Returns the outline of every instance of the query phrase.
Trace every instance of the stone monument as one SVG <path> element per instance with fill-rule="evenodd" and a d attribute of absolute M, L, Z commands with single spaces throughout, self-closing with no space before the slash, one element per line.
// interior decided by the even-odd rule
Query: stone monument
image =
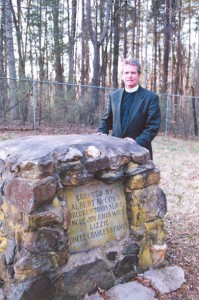
<path fill-rule="evenodd" d="M 160 172 L 150 159 L 148 151 L 134 142 L 108 136 L 86 135 L 60 135 L 56 136 L 35 136 L 0 142 L 0 161 L 1 183 L 0 216 L 0 299 L 37 299 L 46 300 L 55 299 L 80 300 L 87 294 L 95 292 L 97 288 L 107 289 L 119 283 L 127 282 L 138 273 L 163 264 L 166 250 L 163 218 L 166 212 L 166 196 L 159 186 Z"/>

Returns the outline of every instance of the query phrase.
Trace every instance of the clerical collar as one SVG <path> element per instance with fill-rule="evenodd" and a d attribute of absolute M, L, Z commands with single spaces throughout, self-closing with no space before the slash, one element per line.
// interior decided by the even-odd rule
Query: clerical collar
<path fill-rule="evenodd" d="M 139 85 L 136 86 L 132 88 L 125 88 L 125 91 L 128 93 L 132 93 L 137 91 L 139 87 Z"/>

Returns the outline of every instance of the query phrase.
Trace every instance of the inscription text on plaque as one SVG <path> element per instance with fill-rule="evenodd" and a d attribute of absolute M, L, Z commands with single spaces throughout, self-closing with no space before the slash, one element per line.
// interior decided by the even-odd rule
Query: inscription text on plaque
<path fill-rule="evenodd" d="M 88 250 L 98 246 L 104 245 L 107 242 L 113 240 L 118 240 L 127 235 L 129 231 L 129 228 L 126 210 L 126 202 L 122 184 L 123 183 L 119 182 L 109 185 L 101 182 L 98 184 L 92 184 L 68 188 L 65 191 L 66 201 L 70 211 L 71 219 L 69 229 L 69 239 L 70 251 L 73 253 Z"/>

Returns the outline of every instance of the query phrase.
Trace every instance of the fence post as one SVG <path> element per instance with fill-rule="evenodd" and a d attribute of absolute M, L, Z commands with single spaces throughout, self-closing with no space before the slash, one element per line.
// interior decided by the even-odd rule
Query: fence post
<path fill-rule="evenodd" d="M 35 80 L 33 80 L 33 131 L 37 130 L 36 129 L 36 85 L 37 81 Z"/>
<path fill-rule="evenodd" d="M 165 133 L 167 136 L 168 132 L 168 125 L 169 119 L 170 105 L 170 95 L 167 94 L 166 110 L 166 114 L 165 125 Z"/>

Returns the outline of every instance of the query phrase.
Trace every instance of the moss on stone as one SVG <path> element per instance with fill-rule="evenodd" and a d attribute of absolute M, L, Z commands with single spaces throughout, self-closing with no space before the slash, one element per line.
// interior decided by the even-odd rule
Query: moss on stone
<path fill-rule="evenodd" d="M 7 238 L 3 236 L 0 236 L 0 253 L 1 253 L 5 252 L 7 245 Z"/>
<path fill-rule="evenodd" d="M 146 270 L 151 267 L 153 263 L 151 255 L 151 253 L 150 249 L 152 245 L 151 241 L 149 241 L 143 245 L 144 246 L 140 248 L 139 259 L 138 265 L 141 272 L 142 271 Z"/>

